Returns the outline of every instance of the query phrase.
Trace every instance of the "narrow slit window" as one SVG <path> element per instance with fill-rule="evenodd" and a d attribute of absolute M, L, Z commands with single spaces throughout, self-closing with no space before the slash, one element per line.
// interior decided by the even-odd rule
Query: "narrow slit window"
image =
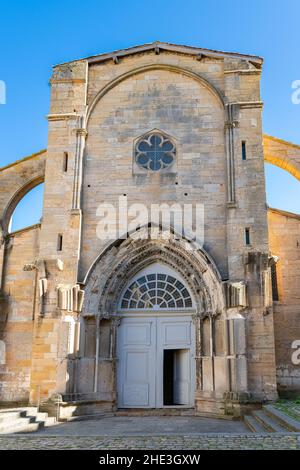
<path fill-rule="evenodd" d="M 277 272 L 277 267 L 275 263 L 271 266 L 271 273 L 272 291 L 272 297 L 273 301 L 279 301 L 278 285 Z"/>
<path fill-rule="evenodd" d="M 246 141 L 242 141 L 242 160 L 246 160 L 247 158 L 247 152 L 246 145 Z"/>
<path fill-rule="evenodd" d="M 64 152 L 63 161 L 63 171 L 66 172 L 68 171 L 68 152 Z"/>
<path fill-rule="evenodd" d="M 57 251 L 62 251 L 63 243 L 63 238 L 62 234 L 58 234 L 57 245 Z"/>
<path fill-rule="evenodd" d="M 245 241 L 246 245 L 250 245 L 251 244 L 250 235 L 250 230 L 249 228 L 245 228 Z"/>

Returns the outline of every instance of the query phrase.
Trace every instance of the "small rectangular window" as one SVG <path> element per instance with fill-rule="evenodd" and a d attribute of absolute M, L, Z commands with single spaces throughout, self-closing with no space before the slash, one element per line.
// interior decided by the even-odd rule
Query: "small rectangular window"
<path fill-rule="evenodd" d="M 57 243 L 57 251 L 62 251 L 63 242 L 63 238 L 62 234 L 58 234 Z"/>
<path fill-rule="evenodd" d="M 63 161 L 63 171 L 66 172 L 68 171 L 68 152 L 64 152 Z"/>
<path fill-rule="evenodd" d="M 246 143 L 246 141 L 242 141 L 242 160 L 246 160 L 247 158 Z"/>
<path fill-rule="evenodd" d="M 251 244 L 250 235 L 250 230 L 249 228 L 245 228 L 245 241 L 246 245 L 250 245 Z"/>

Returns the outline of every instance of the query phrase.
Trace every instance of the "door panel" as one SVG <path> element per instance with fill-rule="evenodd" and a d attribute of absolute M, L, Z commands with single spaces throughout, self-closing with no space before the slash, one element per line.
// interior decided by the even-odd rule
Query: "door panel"
<path fill-rule="evenodd" d="M 191 375 L 190 372 L 190 351 L 186 349 L 180 349 L 175 352 L 174 357 L 174 398 L 175 404 L 182 405 L 189 405 Z"/>
<path fill-rule="evenodd" d="M 193 349 L 193 325 L 190 317 L 140 317 L 124 317 L 118 329 L 117 342 L 118 370 L 117 374 L 118 386 L 118 407 L 127 407 L 160 408 L 164 406 L 163 400 L 164 368 L 164 349 L 175 349 L 173 378 L 174 402 L 184 405 L 192 405 L 194 400 L 193 391 L 194 374 Z"/>
<path fill-rule="evenodd" d="M 164 350 L 168 349 L 174 350 L 178 350 L 178 356 L 176 361 L 174 356 L 173 375 L 174 379 L 173 388 L 174 392 L 173 394 L 174 402 L 192 406 L 194 399 L 194 385 L 194 371 L 191 362 L 194 357 L 193 351 L 194 345 L 194 335 L 193 324 L 190 316 L 174 317 L 173 318 L 165 317 L 157 317 L 157 372 L 159 376 L 163 370 Z M 163 407 L 163 380 L 157 380 L 157 407 Z M 187 352 L 181 357 L 179 351 L 184 350 Z M 177 365 L 175 371 L 175 361 Z M 175 385 L 175 376 L 177 379 Z"/>
<path fill-rule="evenodd" d="M 183 320 L 172 321 L 165 319 L 160 319 L 160 326 L 163 330 L 163 334 L 162 341 L 163 339 L 163 344 L 168 346 L 173 345 L 171 346 L 189 345 L 191 341 L 191 322 L 185 319 Z"/>
<path fill-rule="evenodd" d="M 120 407 L 155 407 L 155 353 L 156 355 L 155 319 L 145 319 L 123 318 L 118 331 L 118 342 L 117 346 L 118 350 L 118 399 Z"/>

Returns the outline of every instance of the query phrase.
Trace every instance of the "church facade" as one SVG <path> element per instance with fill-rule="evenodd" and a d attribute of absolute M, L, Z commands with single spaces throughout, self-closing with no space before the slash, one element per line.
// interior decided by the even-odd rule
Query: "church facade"
<path fill-rule="evenodd" d="M 259 57 L 157 42 L 54 66 L 51 81 L 48 145 L 47 149 L 0 169 L 0 214 L 1 220 L 0 283 L 0 403 L 40 404 L 49 410 L 59 402 L 61 417 L 122 409 L 190 408 L 196 413 L 242 415 L 247 409 L 300 391 L 300 216 L 266 207 L 264 162 L 268 161 L 287 170 L 300 180 L 300 147 L 263 134 L 260 83 L 263 60 Z M 44 181 L 45 187 L 42 223 L 11 233 L 9 223 L 15 207 L 28 191 Z M 170 215 L 168 225 L 162 211 Z"/>

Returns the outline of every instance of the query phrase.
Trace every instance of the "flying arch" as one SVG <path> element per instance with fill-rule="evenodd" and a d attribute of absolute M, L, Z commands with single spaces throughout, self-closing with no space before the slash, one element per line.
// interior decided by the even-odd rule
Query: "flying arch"
<path fill-rule="evenodd" d="M 265 162 L 272 164 L 288 172 L 293 176 L 300 182 L 300 145 L 293 144 L 289 142 L 264 134 L 263 138 L 264 156 Z"/>

